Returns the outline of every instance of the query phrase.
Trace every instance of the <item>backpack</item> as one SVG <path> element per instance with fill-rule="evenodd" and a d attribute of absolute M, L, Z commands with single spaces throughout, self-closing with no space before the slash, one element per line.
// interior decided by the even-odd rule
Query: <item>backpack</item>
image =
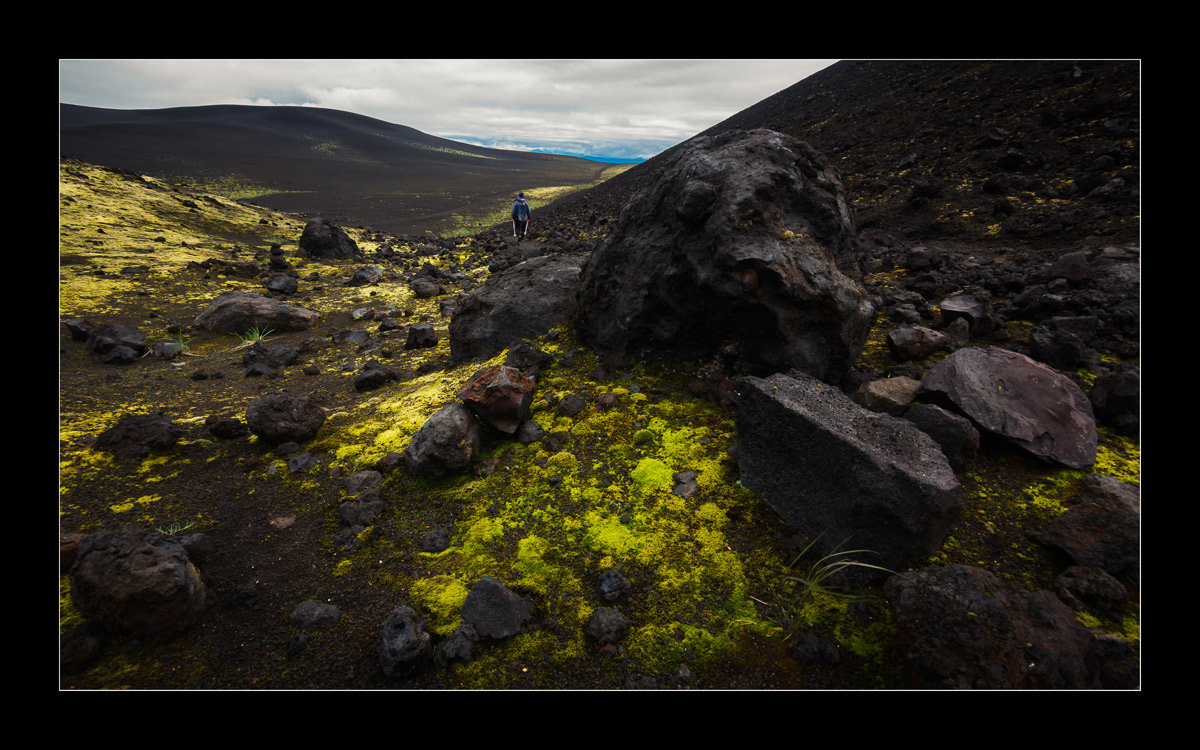
<path fill-rule="evenodd" d="M 527 221 L 530 217 L 530 211 L 528 203 L 522 199 L 518 199 L 514 204 L 514 215 L 517 220 L 522 221 Z"/>

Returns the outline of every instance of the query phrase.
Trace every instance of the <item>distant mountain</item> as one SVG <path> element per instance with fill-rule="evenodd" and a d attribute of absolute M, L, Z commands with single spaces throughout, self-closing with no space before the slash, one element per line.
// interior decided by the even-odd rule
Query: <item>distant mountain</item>
<path fill-rule="evenodd" d="M 941 240 L 1048 243 L 1059 246 L 1140 238 L 1140 64 L 1137 60 L 929 61 L 848 61 L 838 62 L 715 125 L 696 137 L 737 129 L 770 128 L 807 141 L 832 159 L 842 176 L 859 229 L 918 242 Z M 680 147 L 676 146 L 587 192 L 569 196 L 550 208 L 560 215 L 615 216 L 625 202 L 647 185 Z"/>
<path fill-rule="evenodd" d="M 403 234 L 442 230 L 454 223 L 454 216 L 479 215 L 506 208 L 514 193 L 536 187 L 592 184 L 609 165 L 573 157 L 485 148 L 431 136 L 414 129 L 347 112 L 309 107 L 224 105 L 144 110 L 114 110 L 64 104 L 60 106 L 60 156 L 209 188 L 217 192 L 252 195 L 255 203 L 281 210 L 324 215 L 348 223 Z"/>

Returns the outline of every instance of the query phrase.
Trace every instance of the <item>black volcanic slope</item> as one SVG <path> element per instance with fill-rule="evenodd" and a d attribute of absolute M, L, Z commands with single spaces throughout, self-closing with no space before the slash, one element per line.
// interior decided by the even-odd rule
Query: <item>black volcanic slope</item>
<path fill-rule="evenodd" d="M 1101 242 L 1135 241 L 1139 239 L 1140 89 L 1141 65 L 1135 61 L 840 61 L 710 128 L 699 136 L 733 129 L 770 128 L 805 140 L 833 159 L 843 177 L 859 229 L 889 234 L 905 242 L 956 241 L 1064 246 Z M 560 200 L 549 209 L 565 217 L 614 216 L 624 202 L 647 184 L 670 156 L 674 148 L 592 189 Z"/>
<path fill-rule="evenodd" d="M 333 219 L 400 234 L 446 228 L 452 214 L 480 213 L 494 207 L 502 210 L 515 192 L 533 187 L 590 183 L 607 165 L 579 158 L 482 148 L 435 137 L 407 127 L 349 113 L 309 107 L 211 106 L 145 110 L 108 110 L 64 104 L 60 106 L 60 156 L 204 187 L 253 190 L 255 203 L 281 210 L 325 215 Z"/>

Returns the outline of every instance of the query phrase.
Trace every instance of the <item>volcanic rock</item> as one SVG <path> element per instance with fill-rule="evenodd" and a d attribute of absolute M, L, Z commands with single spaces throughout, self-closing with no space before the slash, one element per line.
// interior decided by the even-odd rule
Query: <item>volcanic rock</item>
<path fill-rule="evenodd" d="M 119 347 L 124 347 L 132 351 L 135 356 L 139 356 L 147 351 L 144 333 L 136 327 L 122 324 L 106 323 L 92 327 L 86 335 L 85 348 L 99 355 L 104 355 Z"/>
<path fill-rule="evenodd" d="M 479 425 L 469 410 L 461 404 L 454 403 L 445 406 L 429 418 L 411 440 L 403 455 L 403 461 L 408 470 L 416 474 L 437 478 L 467 471 L 478 457 L 480 446 L 480 434 Z"/>
<path fill-rule="evenodd" d="M 737 455 L 742 482 L 765 500 L 785 522 L 813 538 L 827 555 L 849 540 L 854 548 L 869 550 L 871 557 L 863 562 L 895 570 L 937 549 L 961 513 L 960 485 L 936 442 L 908 421 L 859 407 L 840 391 L 800 372 L 794 377 L 777 373 L 767 378 L 747 377 L 738 381 L 741 398 L 735 418 L 739 440 Z M 876 575 L 862 568 L 850 577 L 860 579 Z"/>
<path fill-rule="evenodd" d="M 515 341 L 536 337 L 571 319 L 574 314 L 579 278 L 585 256 L 580 254 L 555 254 L 531 259 L 491 276 L 481 287 L 466 295 L 450 322 L 449 333 L 451 356 L 456 361 L 486 358 L 499 353 Z"/>
<path fill-rule="evenodd" d="M 462 611 L 463 619 L 474 627 L 480 636 L 495 639 L 502 639 L 519 633 L 533 614 L 533 608 L 529 601 L 514 592 L 492 577 L 484 576 L 472 589 L 465 600 Z"/>
<path fill-rule="evenodd" d="M 269 444 L 276 445 L 291 441 L 302 443 L 313 438 L 326 419 L 325 410 L 317 404 L 311 396 L 299 396 L 283 393 L 265 395 L 252 401 L 247 408 L 245 417 L 248 428 Z"/>
<path fill-rule="evenodd" d="M 206 602 L 205 586 L 184 545 L 177 540 L 157 533 L 144 533 L 126 525 L 117 531 L 103 530 L 89 534 L 79 542 L 74 563 L 70 571 L 72 602 L 83 616 L 113 630 L 128 631 L 145 637 L 159 637 L 175 634 L 191 624 L 204 609 Z"/>
<path fill-rule="evenodd" d="M 1024 355 L 1003 348 L 961 348 L 935 365 L 922 380 L 916 399 L 941 405 L 965 414 L 983 429 L 1007 439 L 1036 456 L 1076 469 L 1089 468 L 1095 461 L 1098 437 L 1090 403 L 1080 388 L 1066 376 Z"/>
<path fill-rule="evenodd" d="M 298 244 L 299 254 L 311 258 L 331 258 L 342 259 L 353 258 L 361 253 L 357 245 L 342 229 L 326 219 L 317 217 L 307 222 Z"/>
<path fill-rule="evenodd" d="M 123 415 L 114 426 L 101 433 L 94 444 L 95 449 L 111 453 L 118 458 L 131 459 L 139 459 L 147 457 L 153 450 L 165 450 L 174 446 L 182 435 L 181 430 L 165 416 L 156 413 L 143 415 Z"/>
<path fill-rule="evenodd" d="M 262 295 L 237 291 L 227 291 L 218 296 L 194 319 L 193 326 L 217 333 L 244 333 L 251 330 L 295 331 L 308 329 L 317 321 L 319 314 L 312 310 L 293 304 L 281 302 Z"/>
<path fill-rule="evenodd" d="M 527 417 L 536 387 L 535 381 L 518 369 L 502 365 L 493 365 L 477 370 L 459 391 L 457 396 L 465 406 L 487 423 L 504 434 L 512 435 Z"/>
<path fill-rule="evenodd" d="M 382 671 L 389 678 L 404 677 L 420 671 L 431 663 L 433 656 L 432 638 L 424 629 L 424 625 L 415 611 L 410 607 L 402 606 L 394 609 L 389 615 L 383 627 L 378 646 L 378 652 Z"/>
<path fill-rule="evenodd" d="M 884 586 L 903 643 L 909 644 L 906 658 L 914 687 L 934 689 L 1083 689 L 1099 687 L 1099 662 L 1095 653 L 1094 636 L 1055 595 L 1046 591 L 1031 592 L 978 568 L 957 565 L 911 572 L 890 577 Z"/>
<path fill-rule="evenodd" d="M 592 345 L 607 366 L 620 366 L 639 349 L 679 361 L 710 359 L 719 353 L 735 360 L 749 371 L 761 374 L 795 368 L 834 383 L 847 370 L 864 345 L 875 310 L 862 284 L 854 229 L 840 181 L 830 162 L 806 143 L 770 130 L 735 131 L 694 140 L 674 156 L 657 181 L 626 204 L 615 228 L 590 255 L 581 274 L 576 326 L 584 340 Z"/>

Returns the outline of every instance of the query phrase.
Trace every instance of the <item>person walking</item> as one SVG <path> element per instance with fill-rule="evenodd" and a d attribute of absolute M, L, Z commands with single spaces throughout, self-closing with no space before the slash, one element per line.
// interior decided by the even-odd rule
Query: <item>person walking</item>
<path fill-rule="evenodd" d="M 519 243 L 526 235 L 531 215 L 530 207 L 524 198 L 523 192 L 517 194 L 518 195 L 512 206 L 511 215 L 513 222 L 514 235 L 517 239 Z"/>

